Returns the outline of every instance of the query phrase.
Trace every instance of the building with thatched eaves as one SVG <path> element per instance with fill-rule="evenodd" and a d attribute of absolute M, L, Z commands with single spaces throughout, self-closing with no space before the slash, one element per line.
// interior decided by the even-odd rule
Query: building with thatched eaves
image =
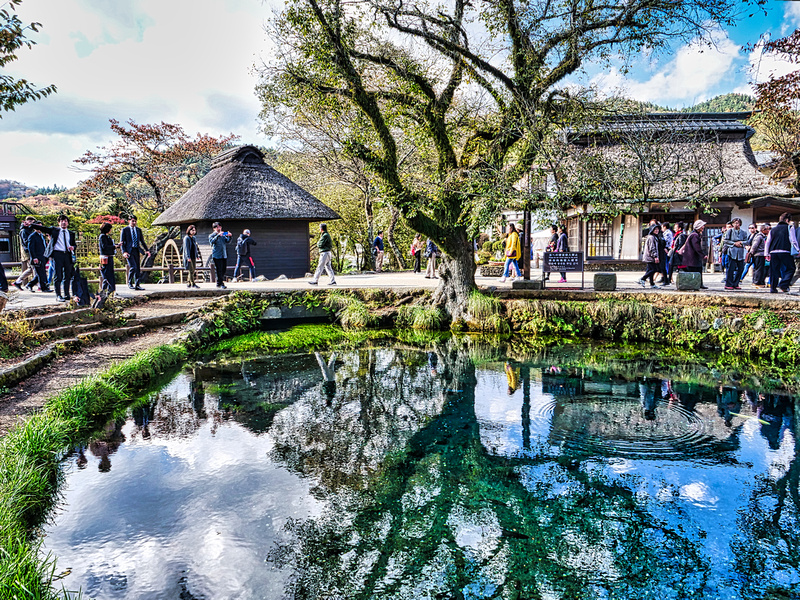
<path fill-rule="evenodd" d="M 569 147 L 565 173 L 579 179 L 586 170 L 585 165 L 605 161 L 616 166 L 618 173 L 627 169 L 633 178 L 638 178 L 642 197 L 626 197 L 620 192 L 617 215 L 604 214 L 588 199 L 583 203 L 579 193 L 568 211 L 567 224 L 571 250 L 584 252 L 587 268 L 604 268 L 613 262 L 620 269 L 627 260 L 633 268 L 639 268 L 642 232 L 651 219 L 674 224 L 679 221 L 690 223 L 699 218 L 707 222 L 706 235 L 710 240 L 733 217 L 741 218 L 745 226 L 752 222 L 775 222 L 781 213 L 788 212 L 800 217 L 800 202 L 788 186 L 774 182 L 760 170 L 749 141 L 755 131 L 743 122 L 751 113 L 655 113 L 611 117 L 590 129 L 565 131 L 564 139 Z"/>
<path fill-rule="evenodd" d="M 228 149 L 215 157 L 210 171 L 177 201 L 154 221 L 154 225 L 179 225 L 183 233 L 189 224 L 197 226 L 197 239 L 204 261 L 208 261 L 211 251 L 208 239 L 213 221 L 219 221 L 225 230 L 234 234 L 228 249 L 228 265 L 232 268 L 236 260 L 236 240 L 244 229 L 249 229 L 257 245 L 251 247 L 251 254 L 255 261 L 257 274 L 272 278 L 284 274 L 288 277 L 301 277 L 310 269 L 309 222 L 339 219 L 339 215 L 312 195 L 265 163 L 264 154 L 251 144 Z"/>

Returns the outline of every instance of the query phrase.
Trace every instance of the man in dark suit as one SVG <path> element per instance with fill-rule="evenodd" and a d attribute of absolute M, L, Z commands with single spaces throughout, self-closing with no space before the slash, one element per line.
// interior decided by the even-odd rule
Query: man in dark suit
<path fill-rule="evenodd" d="M 141 277 L 140 262 L 140 251 L 141 249 L 148 258 L 150 254 L 144 241 L 142 230 L 137 227 L 137 219 L 133 214 L 129 218 L 129 226 L 122 230 L 120 240 L 123 256 L 127 261 L 129 267 L 128 282 L 128 287 L 132 289 L 140 290 L 144 289 L 140 286 Z"/>
<path fill-rule="evenodd" d="M 69 298 L 71 282 L 74 274 L 74 255 L 77 239 L 75 233 L 69 230 L 69 218 L 64 214 L 58 216 L 58 227 L 49 227 L 36 223 L 32 225 L 33 229 L 50 235 L 50 240 L 45 251 L 45 256 L 49 255 L 55 266 L 55 290 L 59 301 L 66 302 Z"/>
<path fill-rule="evenodd" d="M 46 245 L 44 237 L 39 231 L 33 230 L 27 238 L 28 242 L 28 252 L 31 262 L 31 266 L 37 276 L 27 284 L 26 288 L 33 292 L 33 286 L 38 283 L 41 291 L 46 293 L 51 291 L 47 286 L 47 275 L 45 267 L 47 260 L 45 253 Z"/>

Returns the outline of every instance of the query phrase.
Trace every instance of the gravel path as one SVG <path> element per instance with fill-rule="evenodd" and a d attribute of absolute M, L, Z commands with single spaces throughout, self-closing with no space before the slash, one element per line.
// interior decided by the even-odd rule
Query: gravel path
<path fill-rule="evenodd" d="M 167 343 L 177 335 L 180 325 L 176 325 L 153 330 L 141 335 L 129 338 L 118 342 L 86 347 L 79 352 L 59 357 L 34 375 L 18 384 L 7 394 L 0 396 L 0 436 L 4 435 L 16 424 L 22 422 L 34 411 L 40 409 L 48 398 L 59 391 L 76 383 L 84 377 L 104 370 L 111 364 L 128 358 L 139 351 Z M 138 317 L 149 317 L 184 310 L 192 310 L 214 299 L 212 298 L 190 299 L 158 300 L 135 306 L 129 312 L 135 312 Z"/>

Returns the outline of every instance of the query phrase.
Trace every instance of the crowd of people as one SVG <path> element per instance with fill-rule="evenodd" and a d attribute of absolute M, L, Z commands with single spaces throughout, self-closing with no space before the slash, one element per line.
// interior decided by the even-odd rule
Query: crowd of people
<path fill-rule="evenodd" d="M 742 220 L 737 217 L 728 222 L 721 232 L 712 238 L 710 247 L 705 236 L 706 221 L 698 220 L 690 225 L 680 221 L 673 227 L 668 223 L 650 222 L 644 242 L 642 258 L 646 266 L 645 274 L 637 281 L 641 287 L 672 286 L 674 273 L 679 271 L 702 273 L 705 265 L 715 265 L 714 257 L 718 254 L 723 275 L 722 282 L 726 291 L 739 291 L 747 275 L 752 268 L 751 286 L 756 289 L 764 289 L 769 285 L 770 293 L 787 293 L 800 274 L 796 263 L 800 262 L 800 246 L 797 239 L 796 226 L 790 222 L 790 213 L 783 213 L 774 226 L 769 223 L 749 224 L 746 230 L 742 227 Z M 660 282 L 656 285 L 655 278 L 660 274 Z M 701 289 L 707 289 L 706 285 L 701 285 Z"/>
<path fill-rule="evenodd" d="M 646 270 L 637 283 L 643 287 L 671 287 L 675 272 L 702 273 L 718 255 L 726 291 L 740 290 L 746 276 L 752 271 L 752 286 L 758 290 L 769 286 L 772 293 L 786 293 L 800 276 L 800 249 L 796 226 L 790 222 L 790 213 L 783 213 L 774 227 L 770 223 L 751 224 L 745 229 L 740 218 L 733 218 L 719 234 L 709 240 L 705 234 L 706 222 L 702 220 L 672 224 L 651 221 L 644 236 L 642 257 Z M 77 235 L 70 227 L 69 216 L 59 215 L 56 227 L 46 226 L 31 216 L 25 217 L 18 233 L 28 267 L 11 283 L 20 290 L 54 293 L 59 301 L 85 296 L 88 287 L 76 264 Z M 116 291 L 115 258 L 120 251 L 127 266 L 127 284 L 130 289 L 142 290 L 142 259 L 151 256 L 143 232 L 138 226 L 136 216 L 131 215 L 117 242 L 111 236 L 112 224 L 103 223 L 98 240 L 100 263 L 100 289 L 108 294 Z M 228 265 L 228 247 L 234 236 L 215 221 L 208 239 L 217 287 L 224 289 Z M 425 278 L 437 279 L 437 260 L 442 255 L 434 241 L 416 234 L 409 249 L 414 273 L 421 273 L 422 257 L 427 259 Z M 519 262 L 522 257 L 522 244 L 517 226 L 509 222 L 504 245 L 505 262 L 501 282 L 522 276 Z M 233 281 L 241 280 L 247 270 L 251 281 L 256 278 L 256 265 L 250 250 L 257 243 L 246 228 L 238 237 Z M 195 225 L 188 225 L 182 240 L 182 261 L 188 279 L 187 288 L 197 288 L 196 273 L 200 256 Z M 319 261 L 310 284 L 317 285 L 321 275 L 326 272 L 330 278 L 329 285 L 336 285 L 331 256 L 333 245 L 326 223 L 321 223 L 318 243 Z M 565 225 L 552 224 L 547 252 L 570 252 Z M 383 232 L 379 230 L 371 245 L 377 273 L 382 271 L 384 252 Z M 7 291 L 9 286 L 4 270 L 0 267 L 0 291 Z M 566 282 L 566 273 L 561 272 L 559 283 Z"/>
<path fill-rule="evenodd" d="M 20 243 L 27 266 L 11 284 L 21 291 L 55 293 L 58 301 L 63 302 L 76 297 L 79 305 L 88 303 L 89 292 L 87 278 L 82 276 L 78 267 L 76 250 L 78 239 L 76 232 L 70 228 L 70 221 L 68 215 L 59 215 L 56 227 L 48 227 L 30 215 L 22 221 L 19 232 Z M 151 255 L 136 216 L 130 215 L 127 226 L 123 228 L 118 241 L 111 237 L 112 224 L 107 222 L 101 225 L 98 240 L 100 291 L 106 295 L 116 292 L 115 258 L 120 252 L 127 267 L 127 284 L 130 289 L 143 290 L 141 283 L 143 278 L 142 261 Z M 228 253 L 227 246 L 234 236 L 229 232 L 223 232 L 219 223 L 214 223 L 209 238 L 218 289 L 225 287 Z M 188 225 L 182 241 L 183 266 L 188 276 L 188 288 L 198 288 L 195 275 L 201 257 L 196 238 L 196 225 Z M 234 280 L 241 279 L 246 268 L 252 281 L 256 277 L 255 264 L 250 248 L 258 243 L 252 239 L 249 229 L 245 229 L 236 242 L 237 261 L 234 271 Z M 0 291 L 7 292 L 10 284 L 0 263 Z"/>

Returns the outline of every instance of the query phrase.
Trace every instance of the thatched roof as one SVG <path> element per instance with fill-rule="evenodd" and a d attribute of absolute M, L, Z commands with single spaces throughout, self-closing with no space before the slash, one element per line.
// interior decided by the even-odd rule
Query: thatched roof
<path fill-rule="evenodd" d="M 579 165 L 587 154 L 597 153 L 617 164 L 635 167 L 639 157 L 635 139 L 666 140 L 663 153 L 644 147 L 644 151 L 662 157 L 658 166 L 649 166 L 649 174 L 656 172 L 649 189 L 649 199 L 679 200 L 698 195 L 742 201 L 765 196 L 790 197 L 796 193 L 788 186 L 773 181 L 761 171 L 749 142 L 754 130 L 740 121 L 749 113 L 671 113 L 616 117 L 604 121 L 590 131 L 567 131 L 567 137 L 574 150 L 572 159 Z M 697 176 L 695 163 L 704 165 L 705 173 Z"/>
<path fill-rule="evenodd" d="M 176 202 L 154 221 L 154 225 L 173 225 L 206 220 L 298 220 L 317 221 L 339 219 L 339 215 L 312 195 L 265 163 L 263 152 L 254 146 L 246 145 L 226 150 L 213 159 L 211 170 Z"/>

